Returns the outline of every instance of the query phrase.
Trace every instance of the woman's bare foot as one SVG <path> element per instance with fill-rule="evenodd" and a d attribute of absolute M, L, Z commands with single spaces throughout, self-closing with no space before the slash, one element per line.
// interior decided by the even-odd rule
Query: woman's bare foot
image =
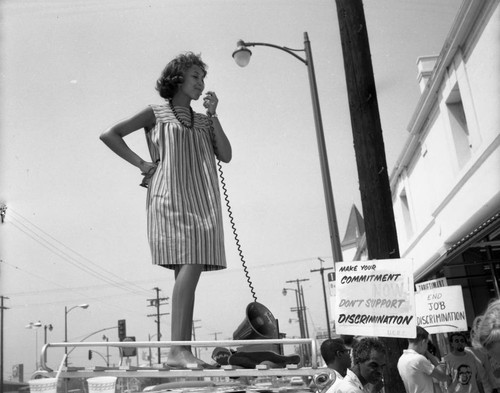
<path fill-rule="evenodd" d="M 175 368 L 196 368 L 213 369 L 218 367 L 209 364 L 197 358 L 185 347 L 172 347 L 169 353 L 166 364 L 170 367 Z"/>

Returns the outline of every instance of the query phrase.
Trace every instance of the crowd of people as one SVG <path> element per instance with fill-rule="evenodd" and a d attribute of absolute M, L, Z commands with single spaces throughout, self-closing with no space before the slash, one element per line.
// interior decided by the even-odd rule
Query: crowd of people
<path fill-rule="evenodd" d="M 500 393 L 500 298 L 490 303 L 483 315 L 476 317 L 470 332 L 470 341 L 465 332 L 448 332 L 449 352 L 441 358 L 436 356 L 435 349 L 426 330 L 418 325 L 416 329 L 416 337 L 408 340 L 408 348 L 404 350 L 397 363 L 398 371 L 407 393 Z M 384 392 L 383 371 L 387 357 L 387 351 L 383 342 L 375 337 L 347 337 L 328 339 L 321 344 L 321 354 L 329 371 L 330 379 L 321 386 L 312 386 L 318 393 L 380 393 Z"/>

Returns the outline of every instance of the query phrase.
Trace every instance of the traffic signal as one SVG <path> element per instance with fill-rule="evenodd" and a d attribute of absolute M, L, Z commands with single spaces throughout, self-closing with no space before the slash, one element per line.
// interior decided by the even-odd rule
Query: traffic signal
<path fill-rule="evenodd" d="M 88 350 L 88 359 L 91 360 L 92 358 L 92 350 Z"/>
<path fill-rule="evenodd" d="M 119 341 L 123 341 L 126 336 L 126 320 L 124 319 L 120 319 L 122 320 L 118 320 L 118 335 Z"/>

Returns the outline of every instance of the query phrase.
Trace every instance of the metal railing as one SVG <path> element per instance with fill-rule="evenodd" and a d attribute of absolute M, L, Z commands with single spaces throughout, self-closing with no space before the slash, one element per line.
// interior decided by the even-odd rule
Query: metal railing
<path fill-rule="evenodd" d="M 104 367 L 62 367 L 61 378 L 84 378 L 96 376 L 111 375 L 119 377 L 144 377 L 153 378 L 176 377 L 228 377 L 251 376 L 308 376 L 318 374 L 317 351 L 316 339 L 304 338 L 306 339 L 279 339 L 245 340 L 194 341 L 151 341 L 119 342 L 74 342 L 48 343 L 43 346 L 40 357 L 41 368 L 50 374 L 56 373 L 47 365 L 51 350 L 58 348 L 65 348 L 69 351 L 79 348 L 93 348 L 97 347 L 118 348 L 166 348 L 174 346 L 211 347 L 231 347 L 269 345 L 309 345 L 311 350 L 311 367 L 303 367 L 294 364 L 290 364 L 282 368 L 272 368 L 257 365 L 255 369 L 236 368 L 232 366 L 223 366 L 217 369 L 172 369 L 162 364 L 153 365 L 148 367 L 134 366 Z"/>

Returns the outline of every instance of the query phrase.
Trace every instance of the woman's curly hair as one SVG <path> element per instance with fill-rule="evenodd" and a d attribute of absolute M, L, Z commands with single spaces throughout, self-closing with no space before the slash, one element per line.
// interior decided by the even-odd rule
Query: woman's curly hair
<path fill-rule="evenodd" d="M 485 313 L 483 314 L 476 333 L 479 342 L 486 350 L 490 350 L 493 346 L 495 344 L 500 342 L 500 299 L 496 299 L 490 303 Z"/>
<path fill-rule="evenodd" d="M 191 67 L 195 65 L 199 66 L 203 71 L 205 77 L 207 73 L 207 66 L 202 60 L 200 55 L 197 55 L 192 52 L 187 52 L 179 55 L 167 64 L 156 83 L 156 89 L 163 98 L 168 99 L 172 98 L 178 90 L 179 84 L 182 84 L 184 80 L 184 73 Z"/>

